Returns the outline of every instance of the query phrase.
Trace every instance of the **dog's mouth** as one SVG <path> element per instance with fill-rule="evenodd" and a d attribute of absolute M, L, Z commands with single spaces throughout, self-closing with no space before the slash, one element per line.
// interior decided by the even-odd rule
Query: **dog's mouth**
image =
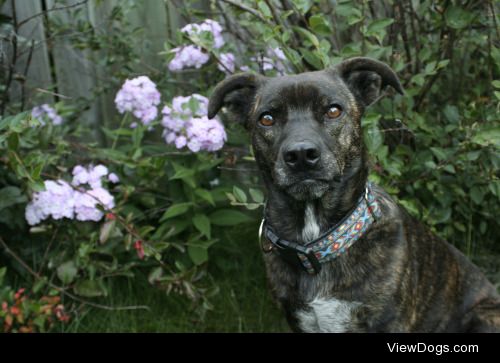
<path fill-rule="evenodd" d="M 321 198 L 330 187 L 330 181 L 323 179 L 315 179 L 308 178 L 295 182 L 285 187 L 285 192 L 294 198 L 294 199 L 302 201 L 308 200 L 312 200 Z"/>

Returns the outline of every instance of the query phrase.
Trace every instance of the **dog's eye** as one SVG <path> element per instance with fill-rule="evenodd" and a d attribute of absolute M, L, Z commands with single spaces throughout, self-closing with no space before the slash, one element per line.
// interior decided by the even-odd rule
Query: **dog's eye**
<path fill-rule="evenodd" d="M 264 114 L 260 117 L 259 122 L 262 126 L 264 126 L 268 127 L 273 125 L 274 124 L 274 120 L 272 116 L 269 114 Z"/>
<path fill-rule="evenodd" d="M 326 114 L 326 116 L 330 119 L 335 119 L 341 116 L 342 112 L 342 110 L 341 106 L 337 105 L 331 105 Z"/>

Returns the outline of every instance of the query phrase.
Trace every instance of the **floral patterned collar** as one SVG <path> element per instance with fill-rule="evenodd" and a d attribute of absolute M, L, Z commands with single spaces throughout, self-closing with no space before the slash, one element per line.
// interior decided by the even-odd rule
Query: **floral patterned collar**
<path fill-rule="evenodd" d="M 367 183 L 364 194 L 360 198 L 355 208 L 338 223 L 320 237 L 304 245 L 281 239 L 267 223 L 265 218 L 263 218 L 259 232 L 259 236 L 263 251 L 267 253 L 275 251 L 285 260 L 294 266 L 298 266 L 305 270 L 310 274 L 317 274 L 321 269 L 321 264 L 330 261 L 347 252 L 350 247 L 365 234 L 368 229 L 381 215 L 380 207 L 376 199 L 371 190 L 372 186 L 371 183 Z"/>

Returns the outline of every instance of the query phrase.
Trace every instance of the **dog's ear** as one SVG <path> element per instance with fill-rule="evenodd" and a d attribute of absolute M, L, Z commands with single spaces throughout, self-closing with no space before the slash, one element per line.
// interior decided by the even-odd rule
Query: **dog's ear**
<path fill-rule="evenodd" d="M 391 86 L 402 95 L 404 92 L 396 73 L 386 64 L 370 58 L 362 57 L 356 57 L 344 61 L 334 68 L 358 100 L 362 102 L 363 106 L 368 106 L 377 100 L 380 96 L 383 89 L 387 86 Z"/>
<path fill-rule="evenodd" d="M 220 82 L 215 88 L 210 96 L 208 108 L 208 117 L 213 118 L 223 106 L 227 106 L 231 112 L 236 114 L 244 119 L 248 113 L 255 95 L 257 88 L 265 81 L 265 77 L 250 72 L 246 72 L 233 75 Z"/>

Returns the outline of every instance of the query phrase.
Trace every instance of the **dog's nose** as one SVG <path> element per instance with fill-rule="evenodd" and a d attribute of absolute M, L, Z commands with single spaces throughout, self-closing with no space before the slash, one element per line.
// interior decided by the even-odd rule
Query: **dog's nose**
<path fill-rule="evenodd" d="M 295 170 L 299 170 L 310 169 L 316 166 L 320 159 L 321 154 L 319 149 L 316 145 L 311 142 L 305 141 L 300 142 L 292 144 L 286 148 L 283 152 L 283 157 L 286 164 L 291 168 Z"/>

